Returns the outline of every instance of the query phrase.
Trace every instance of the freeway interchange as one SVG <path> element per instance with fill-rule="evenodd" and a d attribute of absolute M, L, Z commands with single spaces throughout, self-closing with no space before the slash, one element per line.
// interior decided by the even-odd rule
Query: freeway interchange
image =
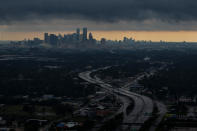
<path fill-rule="evenodd" d="M 122 96 L 121 99 L 122 102 L 124 107 L 122 110 L 123 110 L 124 116 L 123 123 L 121 127 L 121 130 L 128 130 L 132 129 L 139 130 L 140 128 L 143 124 L 146 121 L 152 116 L 147 114 L 152 114 L 154 105 L 154 101 L 148 97 L 136 93 L 130 92 L 128 88 L 121 87 L 119 88 L 115 88 L 111 85 L 102 81 L 102 80 L 95 75 L 96 76 L 92 76 L 91 74 L 99 70 L 105 70 L 111 67 L 103 67 L 105 68 L 101 68 L 93 70 L 80 73 L 79 76 L 82 79 L 90 83 L 98 85 L 108 92 L 112 92 L 118 95 Z M 134 102 L 134 106 L 132 111 L 130 114 L 126 115 L 126 108 L 128 105 L 128 99 L 126 98 L 131 98 Z M 159 124 L 162 118 L 165 113 L 165 111 L 164 109 L 161 115 L 160 113 L 160 117 L 157 119 L 157 123 Z M 150 128 L 152 129 L 150 130 L 155 130 L 154 126 Z M 158 105 L 162 103 L 157 102 L 156 104 Z M 141 77 L 140 75 L 135 81 Z M 129 85 L 131 86 L 132 85 L 132 81 Z M 165 106 L 164 107 L 165 109 Z M 160 111 L 160 108 L 159 109 Z"/>

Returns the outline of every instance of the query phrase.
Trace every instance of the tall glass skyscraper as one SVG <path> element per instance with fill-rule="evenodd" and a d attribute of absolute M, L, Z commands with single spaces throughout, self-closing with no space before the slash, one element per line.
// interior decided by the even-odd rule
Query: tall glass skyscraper
<path fill-rule="evenodd" d="M 76 31 L 76 35 L 78 42 L 80 39 L 80 28 L 77 28 Z"/>
<path fill-rule="evenodd" d="M 87 27 L 83 28 L 83 41 L 86 41 L 87 39 L 87 28 L 85 28 Z"/>

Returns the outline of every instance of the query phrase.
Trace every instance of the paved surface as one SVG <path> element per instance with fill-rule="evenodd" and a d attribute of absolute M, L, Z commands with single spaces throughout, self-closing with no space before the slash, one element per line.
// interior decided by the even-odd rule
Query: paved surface
<path fill-rule="evenodd" d="M 159 114 L 158 112 L 159 116 L 154 123 L 154 125 L 152 125 L 149 131 L 155 131 L 158 126 L 162 120 L 167 111 L 167 107 L 162 103 L 158 101 L 156 101 L 156 104 L 158 108 L 159 112 Z"/>
<path fill-rule="evenodd" d="M 109 84 L 104 82 L 99 78 L 95 76 L 94 77 L 94 78 L 91 77 L 91 73 L 92 73 L 99 70 L 103 70 L 108 68 L 110 67 L 106 67 L 104 68 L 100 68 L 95 70 L 83 72 L 79 74 L 79 77 L 90 83 L 99 85 L 100 86 L 106 90 L 113 92 L 117 94 L 121 94 L 122 95 L 133 99 L 135 104 L 135 105 L 132 112 L 127 116 L 125 116 L 124 123 L 144 123 L 149 117 L 146 115 L 144 114 L 151 113 L 152 113 L 153 109 L 153 103 L 151 99 L 145 96 L 141 95 L 131 92 L 124 88 L 118 88 L 120 89 L 114 88 Z M 125 125 L 122 126 L 123 130 L 127 130 L 129 127 Z M 141 127 L 139 126 L 135 128 L 139 129 Z M 123 99 L 123 101 L 126 101 L 126 99 Z M 123 102 L 126 103 L 128 102 Z"/>

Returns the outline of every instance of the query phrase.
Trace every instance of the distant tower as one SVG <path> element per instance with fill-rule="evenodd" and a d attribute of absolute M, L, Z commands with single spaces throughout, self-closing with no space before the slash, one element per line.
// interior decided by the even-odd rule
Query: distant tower
<path fill-rule="evenodd" d="M 93 36 L 92 33 L 89 33 L 89 40 L 92 41 L 93 40 Z"/>
<path fill-rule="evenodd" d="M 80 28 L 77 28 L 76 31 L 76 35 L 78 42 L 80 39 Z"/>
<path fill-rule="evenodd" d="M 86 41 L 87 39 L 87 28 L 83 28 L 83 41 Z"/>
<path fill-rule="evenodd" d="M 49 37 L 48 33 L 44 33 L 44 41 L 45 43 L 49 43 Z"/>
<path fill-rule="evenodd" d="M 54 34 L 50 34 L 49 39 L 50 42 L 48 42 L 52 45 L 57 45 L 58 41 L 58 37 Z"/>
<path fill-rule="evenodd" d="M 101 38 L 101 44 L 106 44 L 106 39 L 105 38 Z"/>
<path fill-rule="evenodd" d="M 128 42 L 128 38 L 126 37 L 124 37 L 123 40 L 124 43 L 127 43 Z"/>

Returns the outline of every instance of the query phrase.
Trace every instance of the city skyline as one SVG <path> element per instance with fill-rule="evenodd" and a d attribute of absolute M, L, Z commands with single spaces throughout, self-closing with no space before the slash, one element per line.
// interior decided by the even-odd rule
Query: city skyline
<path fill-rule="evenodd" d="M 129 38 L 131 37 L 138 41 L 139 39 L 140 41 L 143 40 L 148 41 L 159 42 L 160 40 L 168 42 L 184 42 L 182 41 L 191 42 L 197 42 L 197 31 L 98 31 L 90 30 L 96 40 L 102 40 L 100 39 L 105 38 L 108 40 L 123 40 L 124 37 L 128 37 Z M 3 32 L 5 33 L 0 32 L 0 40 L 17 40 L 32 39 L 36 37 L 41 38 L 39 39 L 44 39 L 43 35 L 44 35 L 45 32 Z M 55 35 L 62 34 L 60 35 L 66 34 L 70 34 L 75 33 L 75 30 L 71 30 L 73 31 L 55 32 L 47 32 L 51 34 L 57 34 Z"/>
<path fill-rule="evenodd" d="M 0 12 L 1 16 L 0 21 L 0 40 L 21 40 L 27 37 L 31 38 L 37 33 L 39 38 L 42 38 L 40 33 L 47 32 L 56 33 L 71 32 L 76 27 L 88 27 L 92 32 L 97 40 L 101 39 L 102 37 L 106 37 L 107 39 L 118 40 L 122 39 L 122 34 L 129 36 L 125 33 L 131 32 L 131 35 L 137 40 L 167 41 L 178 42 L 182 41 L 197 42 L 197 17 L 196 12 L 197 2 L 193 0 L 188 1 L 182 0 L 175 0 L 171 1 L 167 0 L 148 0 L 150 1 L 142 0 L 110 0 L 106 1 L 102 0 L 83 0 L 85 1 L 78 0 L 72 1 L 74 0 L 33 0 L 35 1 L 20 0 L 16 2 L 9 0 L 5 1 L 3 0 L 0 6 Z M 121 34 L 121 36 L 115 35 L 117 34 Z"/>

